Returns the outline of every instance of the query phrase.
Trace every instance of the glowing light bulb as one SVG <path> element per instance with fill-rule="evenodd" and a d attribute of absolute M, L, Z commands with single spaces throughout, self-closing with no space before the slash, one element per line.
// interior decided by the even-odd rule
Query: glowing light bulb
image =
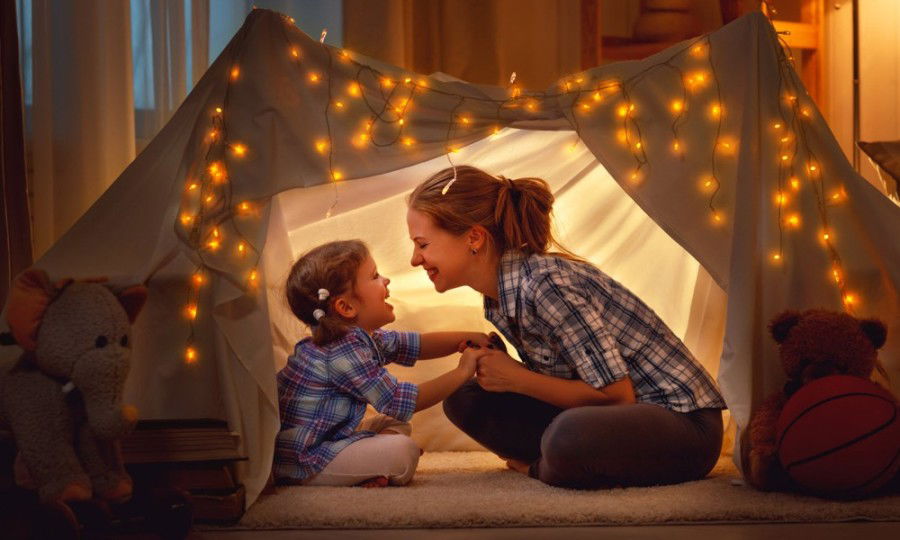
<path fill-rule="evenodd" d="M 800 181 L 799 179 L 795 177 L 790 177 L 789 182 L 791 187 L 794 191 L 798 191 L 800 189 L 801 185 Z"/>
<path fill-rule="evenodd" d="M 402 145 L 409 147 L 414 145 L 415 141 L 410 137 L 404 137 L 402 141 Z"/>
<path fill-rule="evenodd" d="M 641 142 L 637 142 L 634 146 L 635 150 L 640 150 L 642 148 L 642 144 Z"/>
<path fill-rule="evenodd" d="M 703 55 L 704 49 L 702 45 L 700 44 L 696 44 L 698 45 L 694 45 L 691 49 L 691 55 L 695 57 L 699 57 Z"/>
<path fill-rule="evenodd" d="M 718 119 L 721 117 L 723 110 L 720 104 L 717 103 L 713 103 L 710 108 L 710 113 L 713 119 Z"/>
<path fill-rule="evenodd" d="M 239 67 L 235 66 L 236 67 L 233 67 L 230 74 L 232 80 L 236 80 L 238 79 L 240 75 L 240 71 Z"/>
<path fill-rule="evenodd" d="M 392 80 L 390 78 L 386 78 L 386 77 L 382 79 L 382 86 L 387 87 L 391 86 L 394 84 Z"/>
<path fill-rule="evenodd" d="M 192 279 L 193 284 L 197 287 L 198 287 L 202 286 L 205 282 L 206 281 L 205 277 L 203 273 L 198 271 L 193 274 Z"/>
<path fill-rule="evenodd" d="M 295 58 L 299 58 L 300 55 L 299 50 L 295 47 L 291 49 L 291 55 Z"/>
<path fill-rule="evenodd" d="M 337 109 L 343 109 L 345 105 L 344 104 L 342 101 L 338 100 L 336 100 L 334 104 Z"/>
<path fill-rule="evenodd" d="M 858 296 L 854 293 L 847 292 L 843 297 L 843 303 L 849 307 L 856 305 L 859 301 Z"/>
<path fill-rule="evenodd" d="M 624 118 L 627 114 L 628 112 L 628 108 L 626 105 L 622 105 L 617 108 L 617 115 Z"/>
<path fill-rule="evenodd" d="M 674 152 L 680 152 L 681 148 L 680 142 L 676 139 L 673 143 L 672 147 Z"/>
<path fill-rule="evenodd" d="M 332 173 L 332 177 L 334 181 L 339 181 L 343 179 L 343 174 L 342 172 L 338 170 L 334 170 Z"/>
<path fill-rule="evenodd" d="M 781 160 L 783 161 L 787 161 L 789 158 L 790 157 L 786 154 L 784 154 L 781 156 Z"/>
<path fill-rule="evenodd" d="M 231 145 L 232 152 L 238 157 L 243 157 L 246 153 L 247 149 L 245 145 L 238 143 Z"/>
<path fill-rule="evenodd" d="M 249 202 L 243 201 L 238 205 L 238 209 L 239 213 L 244 214 L 248 214 L 251 210 L 251 206 Z"/>
<path fill-rule="evenodd" d="M 250 285 L 255 287 L 258 283 L 258 279 L 259 277 L 258 273 L 256 269 L 252 269 L 249 273 L 248 278 L 248 282 Z"/>
<path fill-rule="evenodd" d="M 670 105 L 673 112 L 677 113 L 681 113 L 684 109 L 684 105 L 683 101 L 679 100 L 673 100 Z"/>
<path fill-rule="evenodd" d="M 835 283 L 840 283 L 841 279 L 841 273 L 839 267 L 835 266 L 833 267 L 832 268 L 832 278 L 834 279 Z"/>
<path fill-rule="evenodd" d="M 239 243 L 237 247 L 238 254 L 242 256 L 246 253 L 246 249 L 247 249 L 245 242 L 239 242 Z"/>
<path fill-rule="evenodd" d="M 218 130 L 214 129 L 211 129 L 208 133 L 208 138 L 211 140 L 215 140 L 217 139 L 219 134 Z"/>
<path fill-rule="evenodd" d="M 799 228 L 801 221 L 799 214 L 795 213 L 791 213 L 785 220 L 788 225 L 794 228 Z"/>
<path fill-rule="evenodd" d="M 190 320 L 195 320 L 197 316 L 198 309 L 196 304 L 189 304 L 186 308 L 185 313 L 186 317 Z"/>
<path fill-rule="evenodd" d="M 602 101 L 603 97 L 601 93 L 599 91 L 595 91 L 592 96 L 594 100 L 594 101 L 598 102 Z"/>
<path fill-rule="evenodd" d="M 348 87 L 348 92 L 351 96 L 355 97 L 359 97 L 361 94 L 361 90 L 360 85 L 356 82 L 352 82 Z"/>
<path fill-rule="evenodd" d="M 192 347 L 187 347 L 185 351 L 185 359 L 186 363 L 191 364 L 197 361 L 197 354 L 196 350 Z"/>
<path fill-rule="evenodd" d="M 777 122 L 773 124 L 773 127 L 776 129 L 780 129 L 782 128 L 782 124 Z"/>
<path fill-rule="evenodd" d="M 187 213 L 182 213 L 180 217 L 181 223 L 186 226 L 191 224 L 193 220 L 193 216 Z"/>
<path fill-rule="evenodd" d="M 221 107 L 216 107 L 215 110 L 217 114 L 221 114 L 223 111 Z"/>
<path fill-rule="evenodd" d="M 778 252 L 775 252 L 771 254 L 771 258 L 772 262 L 777 263 L 781 263 L 782 261 L 782 254 Z"/>
<path fill-rule="evenodd" d="M 188 184 L 188 191 L 192 191 L 196 190 L 199 186 L 200 185 L 195 182 Z"/>
<path fill-rule="evenodd" d="M 364 132 L 357 134 L 352 140 L 353 145 L 358 148 L 362 148 L 365 147 L 369 140 L 368 134 Z"/>
<path fill-rule="evenodd" d="M 715 226 L 716 225 L 724 225 L 725 222 L 725 218 L 723 214 L 719 211 L 713 211 L 712 216 L 712 220 Z"/>
<path fill-rule="evenodd" d="M 315 147 L 317 151 L 321 154 L 324 154 L 328 147 L 328 142 L 325 140 L 320 139 L 315 142 Z"/>
<path fill-rule="evenodd" d="M 627 134 L 626 130 L 622 129 L 621 129 L 617 131 L 617 138 L 619 142 L 623 144 L 627 143 Z"/>
<path fill-rule="evenodd" d="M 780 191 L 778 191 L 775 195 L 775 204 L 778 206 L 782 206 L 786 204 L 788 200 L 787 195 Z"/>
<path fill-rule="evenodd" d="M 310 72 L 308 76 L 308 80 L 312 83 L 318 83 L 320 79 L 320 77 L 318 73 L 314 72 Z"/>

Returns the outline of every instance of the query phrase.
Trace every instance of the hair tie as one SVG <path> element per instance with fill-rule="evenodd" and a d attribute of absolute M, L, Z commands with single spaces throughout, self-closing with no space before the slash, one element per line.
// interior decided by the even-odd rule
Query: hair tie
<path fill-rule="evenodd" d="M 318 298 L 320 302 L 325 300 L 330 296 L 330 292 L 327 289 L 321 288 L 318 291 Z"/>
<path fill-rule="evenodd" d="M 325 316 L 325 311 L 321 309 L 318 308 L 313 311 L 313 318 L 317 321 L 318 321 Z"/>
<path fill-rule="evenodd" d="M 446 195 L 452 185 L 457 179 L 457 170 L 455 165 L 453 165 L 453 175 L 451 180 L 445 184 L 441 191 L 442 196 Z"/>

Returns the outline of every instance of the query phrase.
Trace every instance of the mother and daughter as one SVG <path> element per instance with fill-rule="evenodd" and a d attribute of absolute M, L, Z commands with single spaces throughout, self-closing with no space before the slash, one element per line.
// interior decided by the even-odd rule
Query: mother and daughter
<path fill-rule="evenodd" d="M 634 294 L 589 263 L 561 247 L 550 233 L 553 198 L 546 182 L 537 178 L 506 179 L 466 166 L 441 171 L 418 186 L 409 197 L 407 222 L 413 246 L 412 265 L 424 268 L 438 293 L 465 285 L 484 295 L 484 315 L 516 349 L 522 363 L 509 356 L 498 336 L 472 332 L 410 333 L 381 329 L 395 318 L 388 300 L 390 280 L 380 274 L 365 245 L 358 241 L 330 242 L 308 252 L 294 264 L 287 281 L 287 299 L 294 314 L 311 329 L 312 337 L 300 341 L 277 378 L 282 426 L 276 442 L 275 475 L 278 481 L 308 485 L 365 486 L 403 485 L 412 479 L 421 451 L 409 436 L 412 414 L 441 402 L 448 418 L 465 433 L 506 461 L 509 467 L 554 486 L 581 488 L 670 484 L 703 478 L 713 468 L 721 449 L 723 400 L 710 376 L 660 318 Z M 457 368 L 420 385 L 399 381 L 383 367 L 390 362 L 411 366 L 419 359 L 435 358 L 461 351 Z M 363 421 L 367 403 L 381 414 Z"/>

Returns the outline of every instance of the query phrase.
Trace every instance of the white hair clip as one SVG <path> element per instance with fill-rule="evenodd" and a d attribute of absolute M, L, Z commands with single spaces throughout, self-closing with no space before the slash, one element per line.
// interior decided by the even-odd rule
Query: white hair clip
<path fill-rule="evenodd" d="M 330 292 L 326 289 L 322 288 L 318 290 L 318 297 L 319 301 L 323 301 L 327 299 L 330 295 Z"/>
<path fill-rule="evenodd" d="M 316 321 L 319 321 L 323 316 L 324 318 L 325 314 L 324 310 L 320 309 L 315 309 L 313 312 L 313 316 Z"/>

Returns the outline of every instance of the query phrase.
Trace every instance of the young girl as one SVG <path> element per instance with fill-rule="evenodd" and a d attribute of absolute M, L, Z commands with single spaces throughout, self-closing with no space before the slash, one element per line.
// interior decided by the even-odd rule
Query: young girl
<path fill-rule="evenodd" d="M 465 285 L 484 294 L 484 314 L 518 350 L 522 364 L 500 350 L 479 350 L 476 380 L 464 385 L 443 403 L 448 418 L 477 441 L 507 460 L 510 467 L 553 485 L 576 488 L 597 488 L 606 486 L 668 484 L 703 478 L 717 461 L 722 443 L 721 409 L 726 406 L 711 377 L 659 317 L 633 293 L 590 264 L 564 251 L 552 252 L 551 212 L 554 199 L 545 181 L 535 178 L 508 179 L 494 176 L 473 167 L 461 166 L 441 171 L 419 185 L 410 196 L 407 222 L 414 247 L 411 265 L 423 267 L 439 293 Z"/>
<path fill-rule="evenodd" d="M 366 246 L 357 240 L 326 243 L 306 253 L 293 265 L 286 283 L 287 299 L 293 313 L 311 328 L 312 337 L 300 341 L 277 377 L 282 431 L 277 435 L 274 474 L 280 482 L 336 486 L 363 485 L 367 486 L 404 485 L 412 479 L 421 451 L 409 436 L 411 429 L 408 423 L 414 412 L 436 405 L 474 375 L 476 346 L 489 346 L 489 338 L 482 333 L 452 332 L 419 334 L 380 330 L 382 326 L 394 321 L 393 306 L 387 302 L 389 279 L 380 275 Z M 421 385 L 398 381 L 383 366 L 390 362 L 411 366 L 419 359 L 442 357 L 464 349 L 457 368 Z M 367 403 L 383 414 L 362 422 Z"/>

